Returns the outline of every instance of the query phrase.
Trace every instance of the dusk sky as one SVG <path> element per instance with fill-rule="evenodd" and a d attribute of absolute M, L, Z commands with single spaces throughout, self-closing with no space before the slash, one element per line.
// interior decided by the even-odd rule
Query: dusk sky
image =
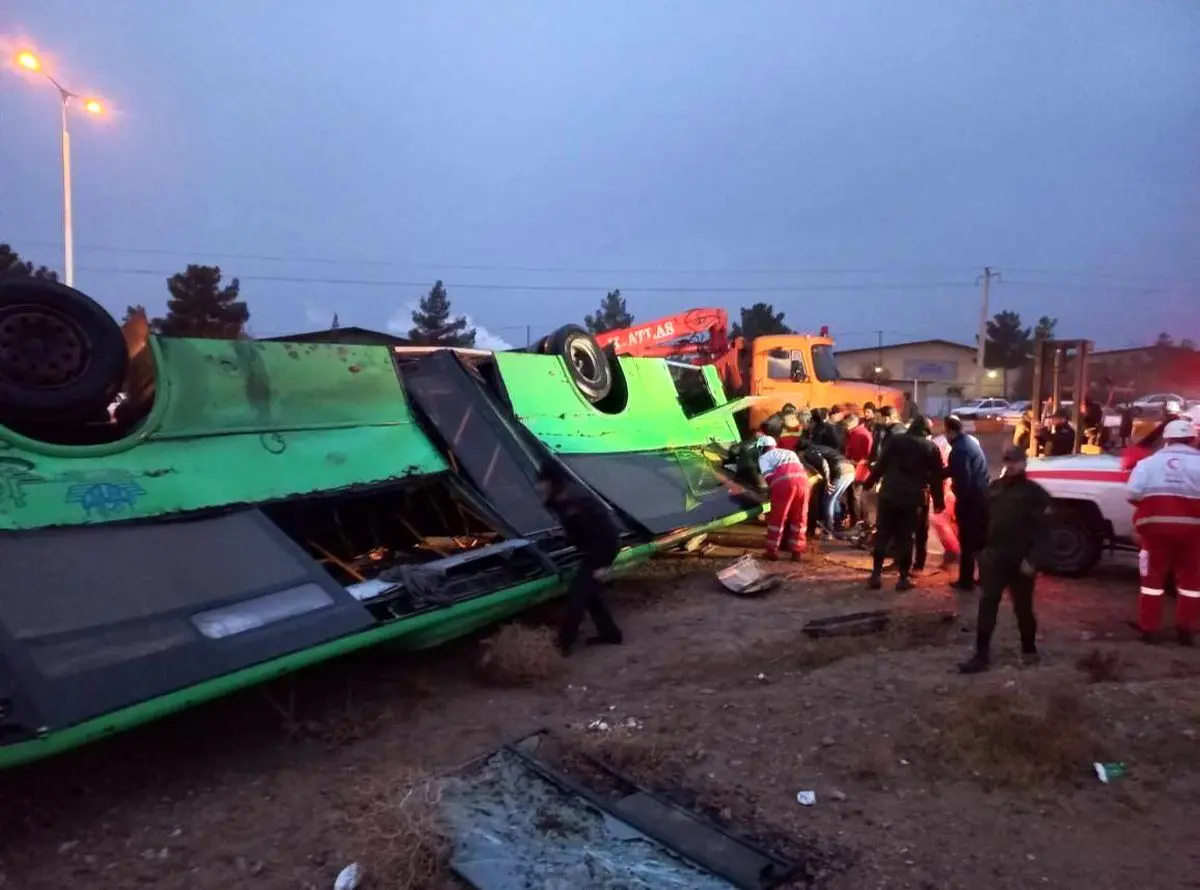
<path fill-rule="evenodd" d="M 1193 0 L 903 0 L 780 0 L 385 2 L 381 0 L 0 0 L 0 30 L 8 57 L 23 43 L 43 52 L 66 87 L 107 98 L 116 112 L 106 121 L 74 116 L 76 284 L 118 314 L 132 302 L 163 312 L 166 278 L 190 262 L 214 264 L 241 280 L 254 335 L 269 336 L 341 324 L 407 330 L 409 309 L 437 278 L 445 279 L 455 310 L 514 345 L 593 311 L 608 288 L 620 288 L 641 321 L 696 306 L 772 303 L 799 329 L 828 325 L 845 348 L 914 339 L 940 337 L 972 343 L 980 309 L 976 279 L 985 264 L 1001 270 L 991 309 L 1059 317 L 1058 333 L 1110 347 L 1148 343 L 1161 331 L 1200 340 L 1200 4 Z M 33 261 L 61 268 L 61 210 L 57 99 L 50 85 L 13 72 L 0 71 L 0 238 Z"/>

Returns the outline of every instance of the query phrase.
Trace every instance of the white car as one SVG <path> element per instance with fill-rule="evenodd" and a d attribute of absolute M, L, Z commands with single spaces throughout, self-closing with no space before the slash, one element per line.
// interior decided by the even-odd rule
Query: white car
<path fill-rule="evenodd" d="M 999 418 L 1010 409 L 1010 403 L 1004 399 L 991 398 L 972 400 L 954 409 L 950 413 L 964 419 Z"/>
<path fill-rule="evenodd" d="M 1135 416 L 1150 415 L 1155 416 L 1163 414 L 1166 403 L 1172 401 L 1182 404 L 1186 401 L 1182 396 L 1172 393 L 1157 393 L 1141 397 L 1130 404 Z"/>

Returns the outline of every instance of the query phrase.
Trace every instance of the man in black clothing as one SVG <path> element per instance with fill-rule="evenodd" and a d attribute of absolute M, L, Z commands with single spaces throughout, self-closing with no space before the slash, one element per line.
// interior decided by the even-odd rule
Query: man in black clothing
<path fill-rule="evenodd" d="M 620 549 L 618 527 L 612 514 L 600 500 L 581 486 L 568 479 L 563 471 L 555 465 L 546 463 L 537 479 L 537 489 L 547 506 L 559 518 L 569 543 L 582 555 L 582 561 L 568 589 L 566 606 L 559 630 L 559 645 L 563 655 L 568 655 L 576 642 L 585 611 L 591 617 L 598 635 L 587 640 L 588 643 L 621 644 L 623 636 L 603 600 L 602 585 L 606 570 L 611 566 Z"/>
<path fill-rule="evenodd" d="M 905 429 L 903 424 L 896 418 L 894 408 L 890 405 L 883 405 L 878 412 L 878 417 L 874 425 L 873 434 L 873 442 L 871 462 L 876 462 L 881 454 L 883 445 L 889 437 Z"/>
<path fill-rule="evenodd" d="M 964 673 L 978 673 L 988 669 L 990 662 L 990 644 L 997 620 L 999 605 L 1005 589 L 1009 590 L 1019 629 L 1023 664 L 1032 664 L 1038 661 L 1036 638 L 1037 623 L 1033 608 L 1033 600 L 1036 572 L 1044 557 L 1048 534 L 1046 518 L 1051 499 L 1045 489 L 1026 476 L 1026 453 L 1011 445 L 1004 453 L 1004 474 L 990 485 L 988 503 L 988 524 L 984 549 L 980 557 L 982 591 L 978 609 L 976 649 L 971 658 L 958 667 Z"/>
<path fill-rule="evenodd" d="M 813 443 L 838 451 L 842 450 L 839 436 L 834 424 L 831 420 L 830 412 L 822 408 L 813 410 L 810 439 Z"/>
<path fill-rule="evenodd" d="M 894 553 L 899 574 L 896 591 L 910 590 L 913 585 L 910 579 L 916 525 L 920 508 L 926 497 L 932 497 L 934 510 L 939 513 L 944 509 L 941 457 L 935 446 L 928 439 L 928 424 L 922 416 L 916 416 L 906 433 L 890 435 L 876 463 L 864 485 L 869 488 L 881 482 L 872 573 L 868 582 L 868 589 L 880 589 L 885 556 Z"/>
<path fill-rule="evenodd" d="M 1049 422 L 1048 428 L 1044 428 L 1039 435 L 1039 439 L 1042 443 L 1044 455 L 1051 457 L 1070 455 L 1074 453 L 1076 436 L 1074 427 L 1070 424 L 1067 409 L 1059 408 L 1052 416 Z"/>

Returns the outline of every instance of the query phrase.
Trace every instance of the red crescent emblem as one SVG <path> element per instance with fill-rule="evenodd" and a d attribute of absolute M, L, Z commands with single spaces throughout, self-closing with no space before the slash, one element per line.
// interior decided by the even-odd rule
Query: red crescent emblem
<path fill-rule="evenodd" d="M 1166 465 L 1168 469 L 1173 470 L 1178 470 L 1180 466 L 1179 458 L 1175 457 L 1171 457 L 1166 461 Z"/>

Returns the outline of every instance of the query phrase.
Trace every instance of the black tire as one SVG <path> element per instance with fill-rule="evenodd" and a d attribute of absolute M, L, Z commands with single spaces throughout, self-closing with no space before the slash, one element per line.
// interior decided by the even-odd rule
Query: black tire
<path fill-rule="evenodd" d="M 1085 510 L 1075 506 L 1054 504 L 1051 510 L 1046 533 L 1049 538 L 1046 571 L 1050 574 L 1072 577 L 1083 576 L 1092 570 L 1102 557 L 1103 535 L 1097 523 Z"/>
<path fill-rule="evenodd" d="M 56 282 L 22 277 L 0 280 L 0 423 L 71 423 L 95 418 L 105 412 L 125 380 L 130 359 L 120 326 L 104 308 L 83 293 Z"/>
<path fill-rule="evenodd" d="M 608 357 L 595 340 L 587 331 L 577 325 L 567 325 L 554 332 L 548 339 L 549 353 L 563 357 L 574 383 L 586 400 L 593 405 L 602 402 L 613 389 L 613 376 Z"/>

